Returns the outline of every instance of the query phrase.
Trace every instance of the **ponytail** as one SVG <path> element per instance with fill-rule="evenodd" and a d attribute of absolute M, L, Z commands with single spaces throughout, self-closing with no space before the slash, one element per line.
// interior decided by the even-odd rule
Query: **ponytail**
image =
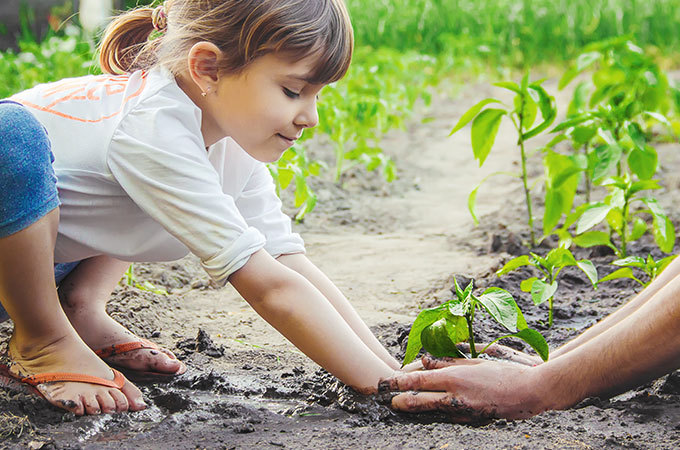
<path fill-rule="evenodd" d="M 119 74 L 128 73 L 138 69 L 145 69 L 155 64 L 155 54 L 150 47 L 155 47 L 153 41 L 149 42 L 149 37 L 157 29 L 154 25 L 154 8 L 138 8 L 129 11 L 115 18 L 106 28 L 99 47 L 99 62 L 103 72 L 111 74 Z"/>

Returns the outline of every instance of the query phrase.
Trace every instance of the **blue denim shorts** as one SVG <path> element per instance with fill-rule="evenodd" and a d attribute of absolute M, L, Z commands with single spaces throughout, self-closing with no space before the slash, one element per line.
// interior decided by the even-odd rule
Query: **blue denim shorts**
<path fill-rule="evenodd" d="M 0 100 L 0 238 L 6 237 L 26 228 L 60 205 L 56 183 L 57 181 L 52 165 L 54 158 L 46 131 L 33 115 L 23 106 L 12 101 Z M 55 264 L 55 280 L 58 284 L 79 262 Z M 0 305 L 0 322 L 5 320 L 9 317 Z"/>

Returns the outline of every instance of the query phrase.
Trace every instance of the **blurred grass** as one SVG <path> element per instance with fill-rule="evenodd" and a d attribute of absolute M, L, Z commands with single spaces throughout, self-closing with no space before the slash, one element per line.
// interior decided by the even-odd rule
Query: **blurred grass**
<path fill-rule="evenodd" d="M 676 53 L 680 47 L 680 2 L 676 0 L 355 0 L 346 0 L 354 25 L 357 44 L 416 51 L 424 53 L 457 57 L 478 57 L 490 63 L 524 67 L 547 62 L 563 62 L 574 56 L 586 44 L 616 36 L 629 35 L 641 47 L 656 46 L 664 53 Z"/>

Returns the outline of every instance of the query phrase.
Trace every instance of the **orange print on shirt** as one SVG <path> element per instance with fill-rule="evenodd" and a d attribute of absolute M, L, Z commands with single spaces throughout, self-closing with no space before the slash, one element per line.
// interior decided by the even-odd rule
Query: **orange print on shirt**
<path fill-rule="evenodd" d="M 96 123 L 113 117 L 119 114 L 129 100 L 137 96 L 143 91 L 148 73 L 143 71 L 140 77 L 130 82 L 130 75 L 104 75 L 62 80 L 62 81 L 48 84 L 43 86 L 39 98 L 45 102 L 39 105 L 23 99 L 19 96 L 15 100 L 27 107 L 32 108 L 68 119 L 86 123 Z M 111 109 L 106 112 L 101 109 L 107 107 Z M 98 104 L 86 105 L 97 101 Z M 102 102 L 104 97 L 107 101 Z M 121 100 L 116 99 L 117 95 Z"/>

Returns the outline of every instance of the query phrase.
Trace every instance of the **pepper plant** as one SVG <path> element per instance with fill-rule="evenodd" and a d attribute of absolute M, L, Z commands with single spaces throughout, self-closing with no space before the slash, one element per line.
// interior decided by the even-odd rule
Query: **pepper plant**
<path fill-rule="evenodd" d="M 665 253 L 671 252 L 675 244 L 676 236 L 674 225 L 658 203 L 657 199 L 639 196 L 641 191 L 661 189 L 658 180 L 648 180 L 632 181 L 627 173 L 622 177 L 610 177 L 601 182 L 610 192 L 602 202 L 591 203 L 584 208 L 576 227 L 576 235 L 573 239 L 574 243 L 582 247 L 589 247 L 597 245 L 605 245 L 613 249 L 619 258 L 627 257 L 629 243 L 638 239 L 651 228 L 656 244 Z M 594 227 L 604 221 L 608 227 L 608 232 L 594 230 L 589 231 Z M 652 218 L 652 227 L 640 216 L 648 213 Z M 643 209 L 633 209 L 633 203 L 642 204 Z"/>
<path fill-rule="evenodd" d="M 493 146 L 502 119 L 505 115 L 511 120 L 517 132 L 517 145 L 520 151 L 521 171 L 519 175 L 512 175 L 521 179 L 524 191 L 530 234 L 531 246 L 536 246 L 531 195 L 528 181 L 527 168 L 527 156 L 526 141 L 538 135 L 552 124 L 556 116 L 556 108 L 554 98 L 548 94 L 541 85 L 543 80 L 530 82 L 528 71 L 519 84 L 511 81 L 498 82 L 493 85 L 512 91 L 515 95 L 512 106 L 505 106 L 501 101 L 494 98 L 488 98 L 481 101 L 468 110 L 460 119 L 450 133 L 452 135 L 472 121 L 471 134 L 472 151 L 481 168 L 487 158 Z M 468 196 L 468 206 L 475 223 L 479 223 L 474 211 L 477 192 L 481 183 Z M 492 103 L 503 105 L 503 108 L 484 108 Z M 541 121 L 536 125 L 539 110 L 541 114 Z M 502 173 L 495 173 L 489 176 L 497 175 Z"/>
<path fill-rule="evenodd" d="M 632 279 L 644 287 L 648 286 L 678 255 L 673 255 L 665 257 L 656 262 L 650 254 L 646 259 L 638 256 L 631 256 L 613 261 L 612 264 L 621 268 L 600 279 L 598 283 L 616 279 L 627 278 Z M 647 276 L 647 281 L 643 282 L 633 274 L 633 267 L 640 270 Z"/>
<path fill-rule="evenodd" d="M 553 327 L 553 308 L 554 296 L 558 288 L 558 276 L 565 267 L 576 266 L 583 271 L 595 287 L 597 283 L 597 270 L 590 260 L 576 260 L 571 251 L 566 248 L 559 247 L 552 250 L 544 257 L 532 253 L 515 258 L 509 261 L 497 272 L 498 277 L 504 275 L 520 267 L 531 266 L 539 270 L 542 276 L 526 278 L 520 285 L 522 291 L 531 293 L 531 298 L 536 306 L 548 301 L 549 307 L 548 326 Z"/>
<path fill-rule="evenodd" d="M 512 337 L 519 338 L 530 345 L 545 362 L 549 357 L 549 349 L 545 340 L 539 332 L 528 327 L 521 311 L 510 293 L 498 287 L 487 288 L 479 297 L 473 294 L 474 281 L 471 281 L 463 291 L 454 278 L 455 298 L 436 307 L 422 310 L 414 321 L 409 334 L 403 366 L 414 360 L 422 348 L 436 357 L 466 357 L 455 345 L 464 342 L 469 342 L 471 357 L 475 358 L 492 344 L 502 339 Z M 492 318 L 511 333 L 500 337 L 490 343 L 480 352 L 476 352 L 473 324 L 476 312 L 487 311 Z"/>

